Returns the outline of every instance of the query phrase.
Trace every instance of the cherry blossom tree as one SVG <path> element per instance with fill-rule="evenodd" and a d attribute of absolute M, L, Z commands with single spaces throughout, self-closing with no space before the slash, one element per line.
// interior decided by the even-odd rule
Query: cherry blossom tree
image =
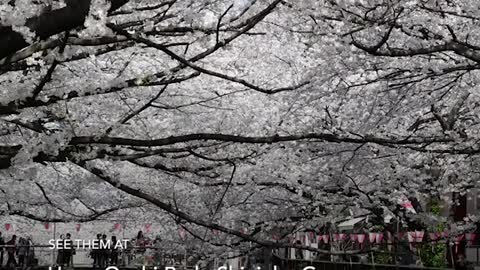
<path fill-rule="evenodd" d="M 373 215 L 373 223 L 381 223 L 386 215 L 401 216 L 406 212 L 398 207 L 398 200 L 403 196 L 450 201 L 452 191 L 463 193 L 476 186 L 478 158 L 478 93 L 475 89 L 478 54 L 474 36 L 477 22 L 476 1 L 403 1 L 397 0 L 333 1 L 289 1 L 271 0 L 199 1 L 180 0 L 164 1 L 48 1 L 16 0 L 1 5 L 0 59 L 0 174 L 4 214 L 17 215 L 40 221 L 90 221 L 105 216 L 144 211 L 146 218 L 155 216 L 174 232 L 180 226 L 199 247 L 224 251 L 225 247 L 246 251 L 261 246 L 274 248 L 294 246 L 285 236 L 298 230 L 313 229 L 330 222 L 347 219 L 352 215 Z M 410 218 L 427 227 L 439 220 L 425 213 Z M 332 253 L 328 250 L 303 247 L 317 252 Z"/>

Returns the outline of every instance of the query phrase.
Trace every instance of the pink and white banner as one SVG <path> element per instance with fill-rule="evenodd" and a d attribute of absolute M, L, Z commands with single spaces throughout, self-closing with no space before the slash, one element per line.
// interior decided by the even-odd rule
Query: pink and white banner
<path fill-rule="evenodd" d="M 424 231 L 415 231 L 415 242 L 420 243 L 423 241 L 424 233 Z"/>
<path fill-rule="evenodd" d="M 356 237 L 358 241 L 358 242 L 360 245 L 360 249 L 363 249 L 363 243 L 365 242 L 366 236 L 365 234 L 357 234 Z"/>
<path fill-rule="evenodd" d="M 375 241 L 377 244 L 381 244 L 384 236 L 383 233 L 376 233 L 376 236 Z"/>
<path fill-rule="evenodd" d="M 430 232 L 429 234 L 428 232 L 429 239 L 433 242 L 438 242 L 438 240 L 440 236 L 440 234 L 436 232 Z"/>
<path fill-rule="evenodd" d="M 336 234 L 333 234 L 333 240 L 334 242 L 338 242 L 340 239 L 340 237 L 338 233 L 334 233 Z"/>
<path fill-rule="evenodd" d="M 467 239 L 467 243 L 469 246 L 473 245 L 473 242 L 476 238 L 476 234 L 474 233 L 466 233 L 465 236 L 466 241 Z"/>
<path fill-rule="evenodd" d="M 326 244 L 330 243 L 329 242 L 329 235 L 322 235 L 322 241 Z"/>
<path fill-rule="evenodd" d="M 356 242 L 357 240 L 357 236 L 359 235 L 355 234 L 351 234 L 350 237 L 350 238 L 352 242 Z"/>
<path fill-rule="evenodd" d="M 370 243 L 374 243 L 376 240 L 376 236 L 377 234 L 373 232 L 372 232 L 368 234 L 369 240 Z"/>

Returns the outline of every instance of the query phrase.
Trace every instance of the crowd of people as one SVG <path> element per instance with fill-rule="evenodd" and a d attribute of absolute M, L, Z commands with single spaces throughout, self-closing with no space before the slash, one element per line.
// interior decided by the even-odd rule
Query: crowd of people
<path fill-rule="evenodd" d="M 72 234 L 68 233 L 65 235 L 60 235 L 60 239 L 62 240 L 64 248 L 60 249 L 58 249 L 58 252 L 56 260 L 58 266 L 68 266 L 72 265 L 73 255 L 75 254 L 75 250 L 73 246 L 73 240 L 71 239 L 71 235 Z"/>
<path fill-rule="evenodd" d="M 92 246 L 88 255 L 93 261 L 93 267 L 105 269 L 104 267 L 118 265 L 120 260 L 122 264 L 127 265 L 134 263 L 135 259 L 147 257 L 153 261 L 159 261 L 159 253 L 151 250 L 158 250 L 160 246 L 160 236 L 153 241 L 144 236 L 142 231 L 139 231 L 136 237 L 127 241 L 118 239 L 113 235 L 108 239 L 106 234 L 97 234 L 93 241 Z M 31 237 L 18 237 L 14 235 L 7 241 L 3 238 L 0 231 L 0 267 L 14 268 L 19 267 L 25 268 L 39 263 L 35 258 L 34 246 Z M 59 235 L 63 248 L 58 248 L 55 261 L 57 266 L 62 266 L 62 268 L 67 268 L 73 265 L 73 258 L 76 253 L 74 241 L 70 233 Z M 128 246 L 118 245 L 120 241 Z M 152 251 L 152 254 L 146 251 Z M 4 256 L 6 262 L 4 265 Z M 148 254 L 152 256 L 145 256 Z"/>
<path fill-rule="evenodd" d="M 11 268 L 20 267 L 24 269 L 29 266 L 36 264 L 35 254 L 34 252 L 33 243 L 30 237 L 19 237 L 17 241 L 17 235 L 12 235 L 12 237 L 6 242 L 0 231 L 0 267 L 7 266 L 5 267 Z M 4 255 L 6 255 L 6 262 L 4 265 Z"/>
<path fill-rule="evenodd" d="M 97 242 L 96 246 L 102 247 L 98 249 L 91 249 L 90 256 L 93 260 L 93 267 L 95 268 L 99 267 L 104 269 L 108 264 L 108 266 L 113 265 L 117 265 L 118 261 L 119 251 L 115 244 L 117 240 L 116 236 L 111 236 L 111 244 L 108 248 L 106 244 L 107 240 L 107 234 L 97 234 L 96 239 Z M 102 245 L 98 244 L 102 242 Z"/>
<path fill-rule="evenodd" d="M 92 246 L 97 247 L 90 250 L 89 256 L 93 261 L 93 269 L 99 268 L 104 269 L 108 266 L 114 266 L 119 264 L 120 254 L 123 258 L 122 264 L 127 265 L 132 263 L 137 254 L 145 254 L 148 245 L 154 244 L 148 238 L 144 237 L 143 232 L 139 231 L 136 237 L 126 242 L 127 246 L 118 245 L 119 239 L 114 235 L 110 236 L 110 241 L 107 240 L 108 236 L 105 234 L 97 234 L 95 239 L 93 241 Z M 71 265 L 73 256 L 76 253 L 74 248 L 69 249 L 58 250 L 57 263 L 58 265 L 67 266 Z M 66 241 L 70 241 L 70 234 L 66 234 Z M 159 243 L 160 239 L 158 236 L 154 243 Z M 123 246 L 121 251 L 118 246 Z M 64 246 L 72 246 L 70 242 L 69 244 Z"/>

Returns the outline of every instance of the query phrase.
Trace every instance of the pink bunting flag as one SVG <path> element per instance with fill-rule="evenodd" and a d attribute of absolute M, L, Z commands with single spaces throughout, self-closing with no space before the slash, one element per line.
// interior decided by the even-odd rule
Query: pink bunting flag
<path fill-rule="evenodd" d="M 333 233 L 333 240 L 334 242 L 338 242 L 339 240 L 339 234 L 335 233 L 334 235 Z"/>
<path fill-rule="evenodd" d="M 378 244 L 380 244 L 382 241 L 384 236 L 383 233 L 376 233 L 375 243 L 376 242 Z"/>
<path fill-rule="evenodd" d="M 273 236 L 272 234 L 272 239 L 276 241 L 280 240 L 280 236 L 275 234 Z"/>
<path fill-rule="evenodd" d="M 315 238 L 315 233 L 313 232 L 309 232 L 310 241 L 313 241 Z"/>
<path fill-rule="evenodd" d="M 401 199 L 400 197 L 399 203 L 406 211 L 411 213 L 416 214 L 416 212 L 410 200 L 405 196 L 404 195 Z"/>
<path fill-rule="evenodd" d="M 357 235 L 356 237 L 359 243 L 362 244 L 364 243 L 366 237 L 365 234 L 357 234 Z"/>
<path fill-rule="evenodd" d="M 363 249 L 363 243 L 365 242 L 366 236 L 365 234 L 357 234 L 357 236 L 356 237 L 360 245 L 360 249 Z"/>
<path fill-rule="evenodd" d="M 76 232 L 79 232 L 81 228 L 81 224 L 75 224 L 75 228 Z"/>
<path fill-rule="evenodd" d="M 114 230 L 120 231 L 121 229 L 121 224 L 119 223 L 115 223 L 114 226 Z"/>
<path fill-rule="evenodd" d="M 145 229 L 147 233 L 149 233 L 151 228 L 151 224 L 149 223 L 147 224 L 145 224 Z"/>
<path fill-rule="evenodd" d="M 47 230 L 49 230 L 50 226 L 51 225 L 47 222 L 44 223 L 44 228 Z"/>
<path fill-rule="evenodd" d="M 469 246 L 473 245 L 473 241 L 475 240 L 476 236 L 476 234 L 474 233 L 466 233 L 465 235 L 465 239 L 469 242 L 467 243 Z"/>
<path fill-rule="evenodd" d="M 368 234 L 369 238 L 369 242 L 372 243 L 374 243 L 376 239 L 376 233 L 371 232 L 371 233 Z"/>
<path fill-rule="evenodd" d="M 339 240 L 341 241 L 345 241 L 347 238 L 347 234 L 343 233 L 340 233 L 339 236 Z"/>
<path fill-rule="evenodd" d="M 357 234 L 352 234 L 351 233 L 350 238 L 352 242 L 356 242 L 357 240 Z"/>
<path fill-rule="evenodd" d="M 11 228 L 11 224 L 10 223 L 6 223 L 5 226 L 6 231 L 9 231 Z"/>
<path fill-rule="evenodd" d="M 420 243 L 423 241 L 424 233 L 424 231 L 416 231 L 415 234 L 415 242 Z"/>
<path fill-rule="evenodd" d="M 329 235 L 323 235 L 322 238 L 323 242 L 326 244 L 330 243 L 329 242 Z"/>

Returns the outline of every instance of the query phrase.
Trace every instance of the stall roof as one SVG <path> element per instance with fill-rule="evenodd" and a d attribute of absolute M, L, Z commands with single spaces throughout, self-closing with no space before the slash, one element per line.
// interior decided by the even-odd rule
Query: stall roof
<path fill-rule="evenodd" d="M 355 225 L 360 222 L 364 220 L 367 217 L 357 217 L 359 218 L 354 218 L 350 220 L 345 221 L 337 225 L 340 230 L 353 230 Z"/>

